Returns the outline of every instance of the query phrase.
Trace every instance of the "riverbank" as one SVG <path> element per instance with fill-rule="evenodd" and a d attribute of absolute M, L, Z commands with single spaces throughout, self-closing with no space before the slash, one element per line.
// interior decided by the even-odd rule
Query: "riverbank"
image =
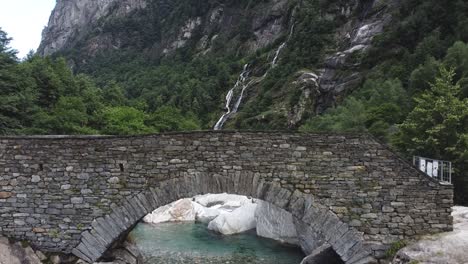
<path fill-rule="evenodd" d="M 397 254 L 393 261 L 393 264 L 405 264 L 409 263 L 428 264 L 464 264 L 468 263 L 468 207 L 455 206 L 452 213 L 454 224 L 454 231 L 424 237 L 420 240 L 400 250 Z"/>

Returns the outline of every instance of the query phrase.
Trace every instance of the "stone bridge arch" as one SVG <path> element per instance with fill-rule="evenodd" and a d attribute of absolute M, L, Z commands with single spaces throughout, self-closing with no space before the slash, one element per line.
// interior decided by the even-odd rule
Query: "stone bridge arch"
<path fill-rule="evenodd" d="M 300 224 L 304 233 L 300 235 L 302 240 L 306 240 L 309 248 L 313 250 L 325 245 L 330 246 L 340 257 L 344 263 L 366 263 L 374 259 L 370 245 L 363 240 L 363 233 L 343 222 L 330 210 L 317 202 L 311 194 L 305 194 L 299 191 L 291 191 L 282 187 L 279 183 L 267 182 L 256 177 L 244 177 L 235 179 L 197 175 L 167 180 L 136 195 L 126 198 L 118 204 L 113 204 L 111 213 L 96 219 L 91 223 L 90 229 L 81 233 L 81 242 L 71 251 L 74 255 L 91 263 L 99 260 L 114 243 L 130 230 L 145 216 L 159 207 L 184 198 L 190 198 L 199 194 L 216 193 L 228 193 L 248 196 L 271 203 L 291 213 Z"/>
<path fill-rule="evenodd" d="M 191 197 L 198 194 L 223 192 L 248 195 L 269 202 L 287 210 L 310 227 L 309 235 L 319 241 L 328 241 L 337 253 L 349 264 L 360 258 L 364 264 L 370 252 L 378 259 L 392 242 L 426 234 L 452 230 L 451 208 L 453 204 L 453 187 L 436 181 L 419 171 L 372 137 L 365 134 L 311 134 L 276 132 L 261 132 L 209 131 L 124 137 L 92 136 L 0 137 L 0 234 L 19 240 L 26 240 L 41 251 L 81 254 L 89 260 L 97 259 L 118 235 L 132 226 L 149 210 L 184 197 Z"/>

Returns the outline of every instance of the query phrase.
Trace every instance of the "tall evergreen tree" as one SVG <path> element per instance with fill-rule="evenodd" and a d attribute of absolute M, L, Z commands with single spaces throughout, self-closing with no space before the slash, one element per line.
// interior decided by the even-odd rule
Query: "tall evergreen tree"
<path fill-rule="evenodd" d="M 450 160 L 455 163 L 455 186 L 462 186 L 456 183 L 465 181 L 468 176 L 465 170 L 468 166 L 468 98 L 462 98 L 460 85 L 453 82 L 455 71 L 440 67 L 440 74 L 432 84 L 430 89 L 426 91 L 416 98 L 416 105 L 414 109 L 408 116 L 404 123 L 400 125 L 400 131 L 395 137 L 394 144 L 404 152 L 413 155 L 426 156 L 439 159 Z M 464 193 L 462 190 L 456 192 L 456 200 L 462 201 Z"/>

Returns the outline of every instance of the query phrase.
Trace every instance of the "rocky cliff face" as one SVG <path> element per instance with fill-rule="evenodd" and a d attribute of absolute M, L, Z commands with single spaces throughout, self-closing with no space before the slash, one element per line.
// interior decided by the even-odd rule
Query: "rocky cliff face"
<path fill-rule="evenodd" d="M 123 42 L 120 36 L 113 31 L 111 35 L 106 28 L 106 22 L 136 14 L 149 6 L 158 10 L 161 32 L 153 32 L 157 34 L 162 34 L 161 38 L 154 42 L 151 48 L 155 49 L 157 53 L 167 54 L 186 45 L 189 41 L 195 38 L 199 52 L 206 53 L 210 51 L 213 41 L 217 39 L 219 35 L 228 32 L 234 32 L 241 22 L 243 10 L 222 1 L 216 4 L 210 4 L 201 12 L 194 12 L 195 15 L 181 16 L 180 19 L 185 18 L 182 22 L 174 20 L 173 13 L 176 9 L 176 5 L 166 0 L 101 0 L 97 1 L 89 0 L 59 0 L 50 18 L 48 27 L 43 31 L 43 40 L 37 52 L 42 55 L 48 55 L 68 49 L 74 48 L 78 41 L 82 41 L 86 47 L 84 55 L 91 55 L 100 50 L 104 50 L 110 47 L 119 48 Z M 245 46 L 252 51 L 262 48 L 276 40 L 284 31 L 284 20 L 287 15 L 287 6 L 288 0 L 273 0 L 261 4 L 257 4 L 251 12 L 256 14 L 251 23 L 256 39 L 248 41 Z M 91 37 L 89 33 L 97 31 L 101 33 Z M 202 35 L 195 36 L 196 31 Z"/>
<path fill-rule="evenodd" d="M 182 0 L 173 1 L 161 0 L 59 0 L 50 18 L 49 25 L 43 32 L 43 40 L 38 50 L 39 54 L 46 55 L 74 50 L 76 56 L 70 63 L 83 65 L 90 61 L 98 54 L 112 50 L 117 51 L 131 47 L 153 58 L 163 58 L 183 48 L 189 47 L 195 56 L 204 56 L 210 54 L 230 53 L 245 57 L 248 67 L 249 76 L 245 80 L 244 89 L 232 90 L 230 101 L 223 103 L 229 111 L 225 127 L 262 128 L 258 124 L 266 123 L 269 128 L 296 128 L 308 117 L 319 114 L 340 102 L 348 93 L 361 84 L 365 71 L 361 66 L 361 56 L 371 45 L 373 38 L 382 32 L 386 24 L 391 22 L 391 12 L 399 0 L 386 1 L 376 0 L 336 0 L 326 4 L 327 8 L 318 12 L 323 21 L 332 21 L 337 26 L 330 32 L 333 36 L 333 44 L 324 48 L 325 54 L 318 62 L 292 74 L 280 88 L 268 94 L 270 103 L 255 113 L 243 114 L 244 107 L 258 105 L 258 98 L 265 97 L 265 91 L 261 88 L 271 69 L 281 62 L 284 51 L 296 45 L 294 35 L 299 33 L 295 31 L 295 26 L 301 23 L 298 13 L 303 9 L 307 1 L 285 0 L 271 0 L 246 4 L 229 1 L 201 1 L 189 2 Z M 249 62 L 249 56 L 263 54 L 259 62 Z M 230 87 L 222 87 L 223 93 L 219 94 L 219 98 L 224 98 Z M 275 127 L 271 123 L 279 123 Z"/>
<path fill-rule="evenodd" d="M 366 50 L 370 48 L 374 37 L 382 33 L 385 26 L 391 22 L 391 11 L 397 5 L 396 1 L 386 1 L 363 0 L 359 1 L 349 1 L 355 3 L 340 11 L 349 19 L 346 23 L 337 30 L 335 38 L 338 44 L 338 49 L 326 57 L 321 68 L 315 72 L 318 76 L 318 81 L 311 87 L 317 91 L 314 98 L 315 113 L 321 113 L 336 102 L 341 100 L 344 95 L 361 83 L 363 75 L 359 58 Z M 294 125 L 296 120 L 300 120 L 299 116 L 295 114 L 295 119 L 290 120 L 290 124 Z M 303 97 L 307 97 L 307 91 L 312 92 L 306 89 Z"/>
<path fill-rule="evenodd" d="M 17 264 L 27 263 L 32 264 L 42 264 L 41 260 L 45 260 L 46 258 L 42 252 L 38 251 L 35 252 L 30 246 L 23 247 L 20 242 L 13 243 L 9 241 L 9 239 L 4 237 L 0 237 L 0 263 Z"/>
<path fill-rule="evenodd" d="M 277 92 L 272 96 L 273 106 L 254 118 L 250 123 L 266 123 L 271 122 L 271 116 L 283 117 L 288 128 L 296 128 L 308 117 L 320 114 L 329 108 L 341 102 L 345 96 L 351 92 L 361 84 L 366 72 L 362 65 L 361 57 L 371 46 L 374 38 L 383 32 L 385 26 L 392 21 L 391 13 L 398 5 L 398 1 L 354 0 L 356 1 L 335 1 L 323 16 L 330 20 L 335 20 L 338 16 L 342 22 L 334 31 L 334 47 L 327 47 L 327 54 L 315 65 L 310 65 L 311 70 L 302 69 L 292 75 L 292 80 L 288 82 Z M 252 89 L 253 91 L 251 97 L 256 97 L 260 91 L 254 87 L 259 83 L 254 83 Z M 284 99 L 291 95 L 295 95 L 296 99 L 292 104 Z M 293 42 L 287 45 L 294 45 Z M 300 3 L 297 8 L 301 8 Z M 290 18 L 294 21 L 294 17 Z"/>
<path fill-rule="evenodd" d="M 100 18 L 108 16 L 124 16 L 129 13 L 138 8 L 143 8 L 147 5 L 145 0 L 58 0 L 50 18 L 48 26 L 44 29 L 41 44 L 37 52 L 42 55 L 50 55 L 58 51 L 71 47 L 85 34 L 95 25 Z"/>

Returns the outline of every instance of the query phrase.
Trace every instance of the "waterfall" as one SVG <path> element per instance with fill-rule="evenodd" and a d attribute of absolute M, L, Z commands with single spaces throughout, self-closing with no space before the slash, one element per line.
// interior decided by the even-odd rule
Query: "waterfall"
<path fill-rule="evenodd" d="M 249 64 L 245 64 L 243 70 L 240 75 L 234 87 L 230 89 L 226 97 L 226 103 L 225 107 L 226 111 L 217 122 L 214 127 L 214 130 L 221 130 L 225 122 L 229 119 L 231 115 L 237 113 L 239 107 L 242 102 L 244 95 L 245 90 L 255 81 L 253 80 L 247 83 L 246 82 L 249 76 L 250 72 L 248 69 Z M 273 68 L 276 67 L 278 60 L 282 50 L 286 47 L 288 42 L 291 38 L 294 33 L 294 26 L 295 28 L 294 17 L 295 11 L 294 9 L 291 18 L 291 25 L 287 39 L 279 46 L 275 53 L 273 60 L 271 61 L 271 65 L 270 69 L 265 72 L 264 76 L 257 78 L 257 83 L 263 80 L 268 74 L 269 70 Z M 233 107 L 231 109 L 231 103 L 235 97 L 236 90 L 240 89 L 242 87 L 239 95 Z"/>
<path fill-rule="evenodd" d="M 276 51 L 275 54 L 275 55 L 271 64 L 271 67 L 274 68 L 276 66 L 278 58 L 282 50 L 286 45 L 286 42 L 283 42 Z"/>
<path fill-rule="evenodd" d="M 271 68 L 272 68 L 276 67 L 279 56 L 282 50 L 284 49 L 294 33 L 295 24 L 294 21 L 294 17 L 295 11 L 294 9 L 291 19 L 291 26 L 289 30 L 289 34 L 287 38 L 278 48 L 275 53 L 275 55 L 271 63 Z M 265 75 L 266 77 L 266 74 Z"/>
<path fill-rule="evenodd" d="M 226 111 L 217 122 L 215 126 L 214 125 L 214 130 L 221 130 L 224 124 L 231 115 L 237 112 L 238 108 L 242 101 L 244 94 L 245 89 L 250 85 L 250 83 L 246 84 L 245 83 L 247 79 L 250 72 L 248 71 L 249 64 L 245 64 L 243 70 L 240 75 L 233 88 L 230 89 L 226 97 L 226 103 L 225 107 Z M 242 88 L 239 96 L 233 108 L 231 110 L 231 103 L 235 94 L 236 90 L 238 90 L 242 85 Z"/>

